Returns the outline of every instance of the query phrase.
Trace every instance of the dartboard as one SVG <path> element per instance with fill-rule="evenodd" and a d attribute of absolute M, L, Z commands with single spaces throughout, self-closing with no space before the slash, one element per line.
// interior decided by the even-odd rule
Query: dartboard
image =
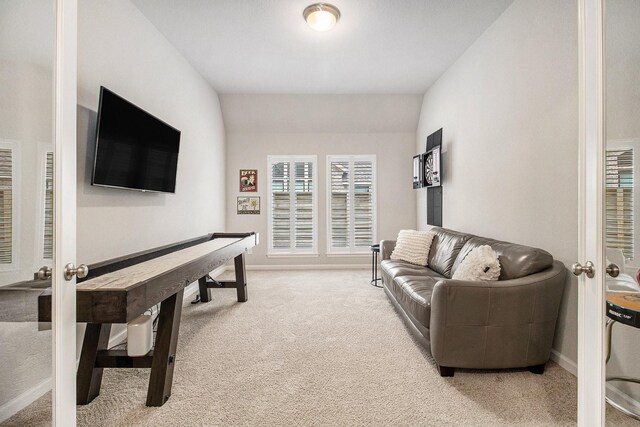
<path fill-rule="evenodd" d="M 425 173 L 424 171 L 426 183 L 429 186 L 433 185 L 433 175 L 434 169 L 433 171 L 434 166 L 433 157 L 433 153 L 429 153 L 426 158 L 425 161 L 424 167 L 425 169 Z"/>

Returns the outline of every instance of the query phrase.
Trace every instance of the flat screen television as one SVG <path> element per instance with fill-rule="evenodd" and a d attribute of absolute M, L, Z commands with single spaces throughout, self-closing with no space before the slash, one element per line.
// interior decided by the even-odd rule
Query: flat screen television
<path fill-rule="evenodd" d="M 130 189 L 144 191 L 175 193 L 177 166 L 181 132 L 131 103 L 105 87 L 101 87 L 97 126 L 94 164 L 91 185 Z"/>

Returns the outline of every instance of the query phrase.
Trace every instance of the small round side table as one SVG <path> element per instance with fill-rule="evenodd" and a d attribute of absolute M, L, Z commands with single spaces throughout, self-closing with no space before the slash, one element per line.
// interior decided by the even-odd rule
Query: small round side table
<path fill-rule="evenodd" d="M 372 252 L 372 279 L 369 283 L 373 286 L 381 288 L 382 287 L 381 283 L 380 285 L 377 283 L 382 281 L 382 278 L 378 278 L 377 273 L 377 258 L 380 251 L 380 244 L 369 245 Z"/>
<path fill-rule="evenodd" d="M 606 327 L 606 347 L 607 355 L 606 362 L 608 362 L 611 356 L 612 329 L 615 323 L 621 323 L 636 328 L 640 328 L 640 293 L 623 293 L 609 292 L 607 295 L 606 312 L 608 317 Z M 607 403 L 630 417 L 640 421 L 640 414 L 629 409 L 608 397 L 604 396 Z M 617 381 L 640 384 L 640 379 L 621 376 L 608 376 L 605 381 Z"/>

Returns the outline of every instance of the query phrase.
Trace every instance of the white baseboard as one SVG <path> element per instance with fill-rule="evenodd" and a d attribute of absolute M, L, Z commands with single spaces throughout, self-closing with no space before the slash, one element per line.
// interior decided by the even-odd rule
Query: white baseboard
<path fill-rule="evenodd" d="M 52 389 L 52 381 L 50 377 L 11 400 L 1 406 L 0 407 L 0 424 L 18 412 L 26 407 Z"/>
<path fill-rule="evenodd" d="M 575 376 L 577 376 L 577 363 L 567 357 L 556 350 L 552 348 L 550 359 Z"/>
<path fill-rule="evenodd" d="M 125 340 L 127 336 L 127 330 L 125 327 L 124 329 L 115 335 L 111 336 L 108 343 L 107 347 L 110 348 L 120 344 L 125 341 Z M 76 364 L 76 368 L 78 366 L 79 362 L 79 357 Z"/>
<path fill-rule="evenodd" d="M 261 271 L 284 270 L 348 270 L 371 269 L 371 264 L 316 264 L 284 265 L 266 265 L 250 265 L 246 266 L 247 270 Z M 233 266 L 228 268 L 232 270 Z"/>

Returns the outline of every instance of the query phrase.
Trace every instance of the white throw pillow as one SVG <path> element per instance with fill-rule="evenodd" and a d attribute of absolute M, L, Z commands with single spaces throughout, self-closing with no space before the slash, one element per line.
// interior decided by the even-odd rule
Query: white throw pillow
<path fill-rule="evenodd" d="M 393 260 L 402 260 L 410 263 L 424 266 L 428 266 L 428 255 L 435 233 L 428 231 L 404 230 L 400 230 L 395 247 L 390 257 Z"/>
<path fill-rule="evenodd" d="M 452 278 L 458 280 L 481 281 L 497 281 L 500 275 L 500 266 L 497 253 L 488 245 L 483 245 L 474 249 L 467 254 L 454 273 Z"/>

